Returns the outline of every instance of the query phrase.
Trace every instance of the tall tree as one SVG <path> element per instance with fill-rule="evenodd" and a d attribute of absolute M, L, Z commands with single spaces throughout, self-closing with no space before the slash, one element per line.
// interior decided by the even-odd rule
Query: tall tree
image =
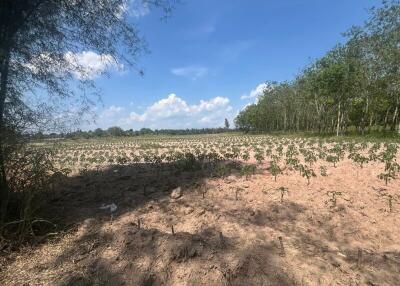
<path fill-rule="evenodd" d="M 230 126 L 229 122 L 227 118 L 225 118 L 224 123 L 225 129 L 229 129 L 230 127 Z"/>
<path fill-rule="evenodd" d="M 84 65 L 81 58 L 86 53 L 97 56 L 97 60 L 109 65 L 131 67 L 136 68 L 135 61 L 140 54 L 145 51 L 145 45 L 136 27 L 128 18 L 129 0 L 1 0 L 0 5 L 0 193 L 1 209 L 0 226 L 5 216 L 10 191 L 7 182 L 7 164 L 8 156 L 20 137 L 16 136 L 28 128 L 33 128 L 43 122 L 43 115 L 60 108 L 62 100 L 69 105 L 78 99 L 81 110 L 72 110 L 76 114 L 83 113 L 90 102 L 90 97 L 86 91 L 94 85 L 91 76 L 93 70 Z M 174 2 L 167 0 L 144 0 L 142 5 L 156 5 L 169 12 Z M 71 108 L 66 108 L 66 112 L 71 113 Z"/>
<path fill-rule="evenodd" d="M 353 27 L 345 34 L 348 42 L 337 46 L 308 66 L 300 73 L 294 81 L 276 84 L 273 89 L 265 91 L 258 103 L 247 108 L 240 113 L 235 120 L 238 127 L 244 130 L 265 131 L 286 130 L 326 132 L 340 134 L 353 126 L 363 134 L 367 126 L 369 131 L 375 126 L 382 131 L 400 129 L 400 9 L 400 0 L 383 1 L 382 7 L 371 9 L 370 17 L 362 27 Z"/>

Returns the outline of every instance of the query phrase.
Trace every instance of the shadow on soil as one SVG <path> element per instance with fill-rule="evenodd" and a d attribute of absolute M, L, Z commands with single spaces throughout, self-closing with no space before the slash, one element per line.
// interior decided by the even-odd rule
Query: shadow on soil
<path fill-rule="evenodd" d="M 185 193 L 198 192 L 199 202 L 195 202 L 199 208 L 206 208 L 210 215 L 219 216 L 240 226 L 268 227 L 285 235 L 284 239 L 291 237 L 291 243 L 302 256 L 305 264 L 311 264 L 325 271 L 331 271 L 325 267 L 340 268 L 342 263 L 349 263 L 353 265 L 356 272 L 362 274 L 365 283 L 372 285 L 395 285 L 399 281 L 400 253 L 382 253 L 364 250 L 360 266 L 359 250 L 350 247 L 348 241 L 339 239 L 335 234 L 335 226 L 330 222 L 330 218 L 322 215 L 309 218 L 309 224 L 320 227 L 317 234 L 296 226 L 297 221 L 304 218 L 307 208 L 293 202 L 271 203 L 256 211 L 243 206 L 235 210 L 223 210 L 207 205 L 206 200 L 201 200 L 201 193 L 209 178 L 215 177 L 215 167 L 202 170 L 179 170 L 173 165 L 164 164 L 160 166 L 138 164 L 126 166 L 114 166 L 104 170 L 87 172 L 78 176 L 66 178 L 60 187 L 60 191 L 50 198 L 47 213 L 58 226 L 60 230 L 81 231 L 81 235 L 63 250 L 62 254 L 52 259 L 50 263 L 36 265 L 38 272 L 48 269 L 64 269 L 56 280 L 58 286 L 76 285 L 171 285 L 177 281 L 184 281 L 187 285 L 307 285 L 297 279 L 288 265 L 279 241 L 273 238 L 269 241 L 255 242 L 250 247 L 242 248 L 236 238 L 225 236 L 214 222 L 197 233 L 175 232 L 146 227 L 136 219 L 118 221 L 132 211 L 147 211 L 141 208 L 149 203 L 156 204 L 162 215 L 167 215 L 173 189 L 180 187 Z M 99 207 L 113 203 L 118 207 L 112 215 Z M 223 165 L 231 165 L 227 174 L 238 172 L 241 166 L 226 162 Z M 351 233 L 357 222 L 342 226 Z M 118 226 L 118 232 L 112 232 L 114 221 Z M 340 250 L 332 250 L 331 243 L 337 244 Z M 345 255 L 341 259 L 337 259 L 339 251 Z"/>
<path fill-rule="evenodd" d="M 198 233 L 178 232 L 174 233 L 146 227 L 133 220 L 123 225 L 119 233 L 106 232 L 103 228 L 131 211 L 137 210 L 148 203 L 157 204 L 161 215 L 168 215 L 171 191 L 178 187 L 187 192 L 197 192 L 200 198 L 208 179 L 240 173 L 241 165 L 230 162 L 224 162 L 219 165 L 201 170 L 181 171 L 173 165 L 163 164 L 161 168 L 157 166 L 141 164 L 126 166 L 116 166 L 100 171 L 90 171 L 75 177 L 67 178 L 57 195 L 51 198 L 47 212 L 52 214 L 53 218 L 62 229 L 83 229 L 84 233 L 48 265 L 41 265 L 42 269 L 63 267 L 67 263 L 78 264 L 81 271 L 71 271 L 60 277 L 58 285 L 170 285 L 172 281 L 179 281 L 179 276 L 185 277 L 185 281 L 190 285 L 292 285 L 296 283 L 292 275 L 282 268 L 279 257 L 280 249 L 276 243 L 256 245 L 244 250 L 237 247 L 237 241 L 224 235 L 217 226 L 206 227 Z M 99 209 L 100 206 L 113 203 L 119 208 L 111 216 L 109 212 Z M 228 265 L 226 256 L 236 256 L 236 260 Z M 207 211 L 216 213 L 213 207 L 208 206 Z"/>

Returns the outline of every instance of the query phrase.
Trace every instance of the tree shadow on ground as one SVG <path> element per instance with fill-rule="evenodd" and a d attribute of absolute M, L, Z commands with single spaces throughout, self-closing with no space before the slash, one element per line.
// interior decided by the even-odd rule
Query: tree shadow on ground
<path fill-rule="evenodd" d="M 296 285 L 296 280 L 287 270 L 280 266 L 279 249 L 276 244 L 258 244 L 244 249 L 237 246 L 237 242 L 225 236 L 215 227 L 209 227 L 198 233 L 179 232 L 174 234 L 163 232 L 157 229 L 141 229 L 133 228 L 124 235 L 116 254 L 108 258 L 99 258 L 104 249 L 96 249 L 92 259 L 88 258 L 79 262 L 85 271 L 65 276 L 58 284 L 63 286 L 70 285 L 178 285 L 177 281 L 191 285 Z M 66 257 L 70 258 L 79 255 L 74 250 L 66 256 L 61 258 L 62 262 Z M 228 258 L 234 256 L 233 260 Z"/>
<path fill-rule="evenodd" d="M 219 207 L 216 200 L 202 199 L 202 193 L 210 178 L 214 178 L 216 166 L 202 170 L 179 170 L 174 164 L 160 166 L 139 164 L 126 166 L 112 166 L 104 170 L 86 172 L 78 176 L 67 178 L 57 193 L 48 200 L 47 217 L 51 215 L 61 229 L 73 233 L 73 239 L 66 245 L 62 245 L 62 251 L 43 262 L 37 262 L 34 277 L 44 277 L 43 272 L 52 270 L 56 274 L 46 280 L 48 284 L 64 286 L 71 285 L 277 285 L 306 285 L 295 273 L 277 237 L 252 241 L 243 245 L 243 237 L 226 234 L 218 221 L 222 220 L 241 229 L 267 229 L 282 235 L 284 243 L 294 247 L 298 253 L 296 259 L 304 265 L 308 264 L 320 269 L 320 273 L 330 273 L 336 270 L 351 271 L 362 277 L 353 284 L 396 285 L 400 268 L 400 254 L 396 252 L 382 252 L 363 250 L 361 265 L 357 249 L 348 240 L 335 233 L 336 227 L 328 214 L 316 214 L 309 218 L 306 206 L 288 200 L 283 202 L 270 202 L 255 209 L 238 200 L 230 198 L 236 206 L 227 210 Z M 193 205 L 192 216 L 199 217 L 203 214 L 206 225 L 192 232 L 157 228 L 143 224 L 129 213 L 135 211 L 139 216 L 156 210 L 160 221 L 165 225 L 170 222 L 165 218 L 170 216 L 177 217 L 183 214 L 171 209 L 171 205 L 182 209 L 189 200 Z M 184 199 L 171 199 L 171 191 L 180 186 L 184 193 Z M 346 222 L 342 231 L 351 233 L 358 222 Z M 113 203 L 117 206 L 116 212 L 100 209 L 101 205 Z M 233 164 L 232 173 L 238 173 L 240 166 Z M 306 227 L 299 227 L 298 221 L 307 221 Z M 351 267 L 342 269 L 345 264 Z"/>
<path fill-rule="evenodd" d="M 218 226 L 209 226 L 196 233 L 182 232 L 173 233 L 143 226 L 137 221 L 129 221 L 123 225 L 117 234 L 103 229 L 126 214 L 150 202 L 157 203 L 161 215 L 167 215 L 169 206 L 171 191 L 179 186 L 186 192 L 202 192 L 207 180 L 216 176 L 214 171 L 218 166 L 201 170 L 181 171 L 176 169 L 174 165 L 163 165 L 160 170 L 156 170 L 159 166 L 138 164 L 131 166 L 114 166 L 102 171 L 91 171 L 67 179 L 56 195 L 51 198 L 47 213 L 51 213 L 61 229 L 78 229 L 82 233 L 71 243 L 63 249 L 62 253 L 41 266 L 42 269 L 64 268 L 62 275 L 53 281 L 58 285 L 171 285 L 184 279 L 188 285 L 294 285 L 295 281 L 291 274 L 281 267 L 279 261 L 279 246 L 274 243 L 255 244 L 243 249 L 238 241 L 225 235 Z M 236 163 L 220 162 L 224 166 L 229 165 L 229 172 L 223 172 L 224 176 L 239 172 L 241 166 Z M 119 208 L 112 215 L 106 211 L 99 209 L 100 205 L 113 203 Z M 206 210 L 212 214 L 217 211 L 210 206 Z M 177 199 L 176 204 L 184 204 Z"/>
<path fill-rule="evenodd" d="M 157 201 L 168 197 L 175 188 L 181 187 L 183 191 L 190 191 L 198 188 L 206 183 L 208 179 L 220 176 L 215 170 L 221 166 L 227 166 L 224 176 L 239 172 L 241 164 L 235 162 L 223 161 L 217 163 L 205 165 L 201 168 L 189 166 L 185 169 L 180 168 L 173 164 L 165 163 L 157 165 L 153 164 L 139 164 L 110 166 L 102 170 L 90 170 L 75 176 L 65 178 L 58 187 L 57 192 L 48 200 L 43 216 L 50 218 L 64 228 L 85 221 L 85 219 L 94 217 L 107 220 L 111 219 L 110 212 L 99 207 L 114 203 L 117 207 L 116 211 L 111 214 L 114 219 L 151 201 Z"/>

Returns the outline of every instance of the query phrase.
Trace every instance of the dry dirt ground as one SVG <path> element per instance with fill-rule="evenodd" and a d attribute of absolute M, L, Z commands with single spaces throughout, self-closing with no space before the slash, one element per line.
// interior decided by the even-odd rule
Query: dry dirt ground
<path fill-rule="evenodd" d="M 112 167 L 105 170 L 67 178 L 60 191 L 51 198 L 51 206 L 48 211 L 61 229 L 66 229 L 44 243 L 9 254 L 1 259 L 0 285 L 400 285 L 400 229 L 399 178 L 386 185 L 376 177 L 381 169 L 372 162 L 362 169 L 345 159 L 336 168 L 329 167 L 327 177 L 312 178 L 310 184 L 295 171 L 287 171 L 275 180 L 264 167 L 248 180 L 235 173 L 225 178 L 215 178 L 198 173 L 171 174 L 166 167 L 157 178 L 152 168 Z M 113 203 L 117 206 L 116 212 L 100 209 L 101 205 Z M 171 198 L 171 191 L 179 186 L 182 192 L 180 198 Z M 393 196 L 391 211 L 388 194 Z M 280 187 L 286 187 L 288 192 L 279 192 Z M 335 205 L 333 192 L 337 192 Z"/>

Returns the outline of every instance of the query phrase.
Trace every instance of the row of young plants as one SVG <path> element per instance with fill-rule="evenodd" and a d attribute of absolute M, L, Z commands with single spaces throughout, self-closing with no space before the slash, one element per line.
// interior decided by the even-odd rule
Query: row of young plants
<path fill-rule="evenodd" d="M 247 176 L 255 172 L 254 168 L 258 166 L 263 167 L 267 166 L 269 171 L 275 179 L 285 170 L 297 172 L 306 179 L 309 185 L 311 179 L 317 175 L 328 176 L 327 167 L 337 167 L 340 162 L 346 159 L 350 160 L 360 168 L 364 168 L 370 164 L 379 164 L 381 171 L 377 176 L 387 184 L 396 177 L 400 169 L 397 159 L 398 147 L 397 143 L 374 143 L 314 138 L 292 138 L 265 136 L 242 136 L 236 136 L 172 138 L 121 140 L 109 142 L 101 141 L 90 141 L 86 143 L 62 143 L 55 146 L 53 150 L 53 159 L 59 167 L 82 170 L 95 169 L 110 165 L 144 164 L 156 166 L 175 163 L 179 166 L 184 160 L 201 165 L 208 164 L 214 162 L 227 161 L 244 163 L 242 173 Z"/>
<path fill-rule="evenodd" d="M 80 142 L 63 141 L 54 145 L 46 144 L 32 144 L 20 150 L 20 154 L 16 154 L 8 173 L 12 187 L 12 192 L 17 195 L 10 201 L 13 211 L 0 232 L 1 238 L 14 239 L 17 233 L 20 240 L 30 236 L 35 237 L 45 233 L 52 227 L 51 222 L 42 219 L 37 211 L 46 200 L 71 173 L 92 171 L 101 173 L 102 169 L 111 166 L 135 166 L 138 172 L 152 170 L 151 176 L 153 180 L 173 172 L 207 172 L 208 176 L 225 177 L 235 172 L 249 179 L 259 170 L 272 175 L 274 181 L 285 172 L 290 175 L 301 174 L 309 185 L 315 176 L 329 176 L 328 168 L 337 168 L 343 161 L 352 162 L 355 168 L 378 167 L 377 177 L 387 184 L 398 176 L 400 169 L 398 162 L 398 145 L 394 143 L 375 143 L 313 138 L 290 138 L 284 137 L 231 135 L 218 137 L 212 136 L 199 137 L 195 136 L 166 138 L 136 139 L 129 139 L 114 141 L 95 140 Z M 394 202 L 399 199 L 388 192 L 384 198 L 388 203 L 389 209 L 392 210 Z M 329 193 L 330 202 L 334 206 L 341 193 Z M 288 189 L 279 189 L 282 201 Z M 19 202 L 18 207 L 14 207 L 14 202 Z"/>

